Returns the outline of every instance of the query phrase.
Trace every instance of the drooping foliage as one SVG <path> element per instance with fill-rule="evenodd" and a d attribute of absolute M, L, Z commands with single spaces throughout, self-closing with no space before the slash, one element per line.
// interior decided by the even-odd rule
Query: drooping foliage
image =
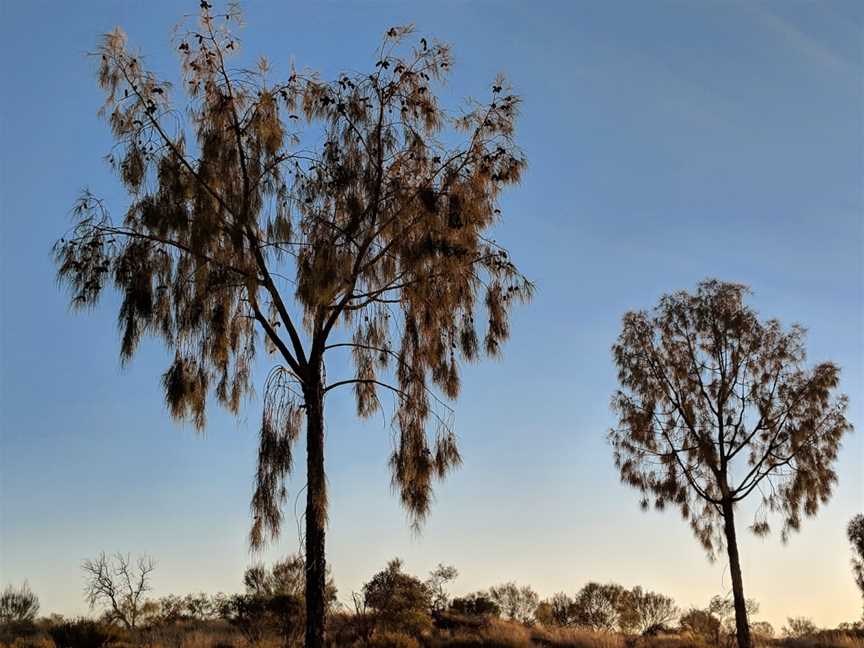
<path fill-rule="evenodd" d="M 437 95 L 453 64 L 448 46 L 414 36 L 411 26 L 389 29 L 370 73 L 348 73 L 327 82 L 311 72 L 291 71 L 286 80 L 275 81 L 264 58 L 253 70 L 231 64 L 241 45 L 234 29 L 242 20 L 236 6 L 219 15 L 204 1 L 198 23 L 178 30 L 175 44 L 183 74 L 177 88 L 150 71 L 119 28 L 105 36 L 98 52 L 98 80 L 107 97 L 102 110 L 116 142 L 108 158 L 131 198 L 123 216 L 116 220 L 104 202 L 88 192 L 75 205 L 73 230 L 54 246 L 60 279 L 70 288 L 74 307 L 93 306 L 107 286 L 120 293 L 121 359 L 128 362 L 144 336 L 159 337 L 174 355 L 161 380 L 170 414 L 204 428 L 208 396 L 235 414 L 252 388 L 252 368 L 261 346 L 277 360 L 264 388 L 252 542 L 257 547 L 279 532 L 294 441 L 300 436 L 309 397 L 346 384 L 354 388 L 358 415 L 366 418 L 382 408 L 381 393 L 392 394 L 396 443 L 391 460 L 393 483 L 412 518 L 420 522 L 429 510 L 433 482 L 460 462 L 448 402 L 459 394 L 460 363 L 499 353 L 508 335 L 511 303 L 530 298 L 532 287 L 489 233 L 499 219 L 501 190 L 518 182 L 527 163 L 512 139 L 520 101 L 500 78 L 493 84 L 489 100 L 453 114 L 443 107 Z M 349 351 L 355 374 L 326 385 L 326 356 Z M 324 488 L 314 494 L 326 509 Z"/>
<path fill-rule="evenodd" d="M 611 402 L 618 416 L 618 426 L 609 433 L 621 479 L 643 493 L 642 507 L 675 505 L 709 553 L 723 545 L 723 503 L 734 504 L 755 493 L 762 505 L 751 529 L 760 535 L 769 532 L 768 514 L 775 511 L 783 518 L 782 538 L 800 527 L 802 516 L 812 516 L 830 496 L 837 477 L 833 467 L 843 435 L 852 428 L 845 417 L 847 398 L 837 394 L 839 367 L 827 361 L 809 369 L 805 364 L 804 329 L 797 325 L 785 330 L 777 320 L 760 321 L 755 311 L 743 302 L 749 290 L 741 285 L 709 280 L 700 283 L 695 294 L 680 292 L 662 297 L 653 313 L 642 311 L 625 314 L 623 329 L 613 349 L 621 387 Z"/>
<path fill-rule="evenodd" d="M 858 514 L 851 519 L 847 527 L 847 536 L 853 550 L 852 568 L 855 580 L 864 600 L 864 514 Z"/>

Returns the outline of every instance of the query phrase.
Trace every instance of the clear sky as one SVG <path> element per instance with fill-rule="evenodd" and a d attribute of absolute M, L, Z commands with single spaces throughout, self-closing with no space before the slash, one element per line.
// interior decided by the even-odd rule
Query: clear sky
<path fill-rule="evenodd" d="M 389 430 L 379 421 L 356 422 L 349 393 L 328 399 L 329 554 L 342 600 L 394 555 L 421 576 L 440 561 L 458 566 L 457 593 L 512 579 L 533 585 L 542 595 L 576 590 L 589 579 L 641 585 L 673 595 L 681 606 L 699 605 L 731 587 L 726 561 L 709 562 L 677 513 L 640 513 L 637 494 L 619 483 L 605 435 L 613 420 L 608 404 L 616 383 L 609 350 L 626 309 L 651 307 L 662 292 L 692 287 L 705 276 L 749 283 L 760 313 L 808 326 L 810 358 L 839 362 L 852 422 L 861 428 L 864 362 L 862 142 L 864 5 L 853 1 L 718 2 L 597 2 L 247 2 L 244 55 L 267 54 L 278 72 L 294 60 L 332 77 L 342 68 L 370 69 L 378 39 L 389 26 L 414 21 L 422 33 L 453 43 L 457 64 L 446 94 L 455 106 L 465 94 L 485 95 L 496 72 L 505 71 L 525 100 L 519 138 L 531 162 L 523 184 L 504 199 L 507 222 L 496 234 L 539 288 L 534 303 L 517 311 L 504 359 L 467 368 L 456 420 L 465 465 L 439 489 L 433 513 L 420 536 L 411 532 L 388 483 Z M 129 368 L 119 367 L 114 299 L 90 314 L 72 315 L 55 282 L 49 247 L 67 228 L 69 210 L 80 189 L 88 185 L 119 212 L 124 198 L 102 158 L 111 145 L 107 127 L 95 116 L 101 100 L 87 53 L 101 33 L 121 24 L 163 77 L 177 78 L 169 30 L 196 2 L 58 2 L 0 0 L 2 276 L 0 368 L 0 583 L 29 581 L 47 612 L 84 613 L 80 561 L 101 551 L 148 552 L 158 561 L 153 594 L 238 590 L 250 557 L 246 544 L 260 402 L 249 402 L 238 421 L 213 408 L 205 436 L 168 421 L 158 385 L 167 357 L 156 343 L 145 344 Z M 830 504 L 784 546 L 776 535 L 757 540 L 745 533 L 741 547 L 746 593 L 761 602 L 761 618 L 780 626 L 787 615 L 808 615 L 825 627 L 860 617 L 861 603 L 851 576 L 844 524 L 864 507 L 864 448 L 860 431 L 847 439 L 839 460 L 840 483 Z M 283 539 L 264 558 L 297 550 L 291 505 Z M 292 482 L 291 503 L 304 482 L 301 470 Z"/>

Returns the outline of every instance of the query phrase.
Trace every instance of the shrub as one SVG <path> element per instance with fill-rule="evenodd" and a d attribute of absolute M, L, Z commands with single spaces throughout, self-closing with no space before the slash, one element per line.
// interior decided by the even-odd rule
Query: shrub
<path fill-rule="evenodd" d="M 453 599 L 450 606 L 450 610 L 458 614 L 470 616 L 485 616 L 498 617 L 501 612 L 500 607 L 486 594 L 482 592 L 478 592 L 462 597 Z"/>
<path fill-rule="evenodd" d="M 47 636 L 40 634 L 32 636 L 15 638 L 9 645 L 8 643 L 9 648 L 56 648 L 56 644 Z M 1 645 L 5 646 L 8 644 L 0 644 Z"/>
<path fill-rule="evenodd" d="M 366 607 L 374 612 L 375 626 L 380 630 L 417 636 L 430 629 L 432 624 L 429 612 L 431 605 L 431 595 L 427 586 L 418 579 L 402 571 L 401 560 L 395 559 L 390 562 L 384 570 L 375 575 L 363 588 L 363 601 Z"/>
<path fill-rule="evenodd" d="M 710 642 L 715 642 L 719 636 L 721 628 L 721 622 L 716 616 L 705 610 L 692 608 L 679 618 L 681 627 L 696 636 Z"/>
<path fill-rule="evenodd" d="M 10 644 L 17 639 L 28 640 L 39 633 L 37 626 L 33 623 L 28 621 L 18 622 L 13 622 L 0 624 L 0 645 Z"/>
<path fill-rule="evenodd" d="M 529 586 L 519 586 L 513 582 L 508 582 L 489 589 L 489 597 L 509 619 L 528 624 L 534 620 L 534 614 L 539 603 L 539 598 L 536 592 Z"/>
<path fill-rule="evenodd" d="M 810 618 L 800 617 L 788 617 L 787 624 L 782 630 L 784 636 L 791 638 L 803 638 L 813 635 L 817 632 L 817 628 Z"/>
<path fill-rule="evenodd" d="M 58 648 L 102 648 L 115 642 L 120 638 L 116 628 L 94 621 L 86 619 L 79 619 L 74 621 L 63 622 L 48 629 L 48 633 Z"/>
<path fill-rule="evenodd" d="M 19 587 L 7 586 L 0 595 L 0 624 L 33 622 L 40 607 L 38 598 L 29 587 L 26 581 Z"/>
<path fill-rule="evenodd" d="M 622 586 L 612 583 L 604 584 L 593 582 L 589 582 L 578 592 L 573 603 L 573 619 L 576 624 L 596 630 L 610 631 L 619 626 L 625 592 Z"/>

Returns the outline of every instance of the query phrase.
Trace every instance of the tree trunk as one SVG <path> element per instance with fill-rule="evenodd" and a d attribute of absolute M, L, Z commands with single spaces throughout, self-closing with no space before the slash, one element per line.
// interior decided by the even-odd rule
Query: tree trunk
<path fill-rule="evenodd" d="M 727 499 L 723 504 L 724 529 L 732 581 L 735 613 L 737 644 L 739 648 L 751 648 L 751 640 L 744 593 L 743 584 L 735 529 L 733 503 Z"/>
<path fill-rule="evenodd" d="M 305 562 L 306 576 L 305 587 L 306 619 L 305 648 L 323 648 L 325 627 L 325 592 L 326 570 L 325 547 L 325 530 L 327 499 L 324 465 L 324 426 L 323 385 L 318 371 L 304 390 L 306 405 L 307 435 L 307 499 L 305 517 L 306 536 L 305 541 Z"/>

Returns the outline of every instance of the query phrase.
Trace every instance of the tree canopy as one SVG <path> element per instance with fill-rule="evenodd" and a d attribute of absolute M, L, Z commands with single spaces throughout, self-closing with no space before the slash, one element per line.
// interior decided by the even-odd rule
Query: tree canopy
<path fill-rule="evenodd" d="M 256 70 L 236 70 L 227 63 L 240 41 L 228 27 L 240 17 L 231 12 L 219 17 L 204 8 L 199 25 L 178 39 L 183 81 L 179 92 L 146 68 L 120 29 L 106 35 L 100 48 L 99 83 L 107 94 L 103 110 L 117 142 L 109 158 L 132 199 L 120 223 L 113 220 L 105 203 L 88 193 L 75 206 L 76 227 L 55 248 L 61 278 L 71 287 L 74 306 L 93 305 L 107 284 L 120 291 L 121 359 L 129 361 L 143 335 L 159 336 L 176 354 L 162 381 L 171 414 L 204 427 L 207 396 L 212 387 L 218 402 L 236 413 L 250 385 L 259 324 L 268 350 L 278 350 L 285 365 L 276 366 L 265 387 L 254 543 L 279 530 L 281 481 L 291 466 L 291 442 L 299 435 L 304 403 L 291 386 L 303 382 L 311 356 L 344 346 L 350 350 L 357 371 L 352 380 L 359 415 L 367 417 L 380 408 L 379 389 L 389 389 L 398 396 L 395 417 L 400 439 L 393 457 L 394 480 L 409 511 L 421 517 L 428 511 L 431 476 L 444 474 L 459 458 L 451 428 L 443 424 L 431 453 L 424 433 L 435 402 L 428 380 L 451 399 L 459 393 L 458 355 L 473 361 L 482 350 L 495 356 L 508 335 L 507 312 L 514 299 L 528 299 L 532 290 L 503 249 L 484 235 L 501 213 L 496 203 L 502 188 L 518 182 L 526 162 L 512 140 L 520 100 L 496 80 L 490 101 L 453 117 L 440 106 L 432 87 L 448 75 L 452 61 L 448 46 L 423 40 L 407 49 L 411 26 L 388 30 L 373 74 L 342 75 L 333 83 L 295 72 L 284 82 L 272 81 L 263 58 Z M 307 136 L 321 146 L 300 149 L 299 116 L 318 128 Z M 465 134 L 462 146 L 447 146 L 440 136 L 446 127 Z M 479 344 L 476 307 L 484 307 L 488 324 Z M 187 95 L 186 120 L 172 98 Z M 393 368 L 394 385 L 379 380 L 379 372 Z M 327 344 L 337 326 L 343 343 Z"/>
<path fill-rule="evenodd" d="M 785 330 L 777 319 L 760 321 L 755 311 L 743 302 L 749 290 L 743 285 L 710 280 L 700 283 L 694 295 L 683 291 L 662 297 L 654 312 L 628 312 L 613 351 L 622 389 L 614 394 L 612 405 L 618 416 L 618 426 L 609 433 L 621 479 L 643 493 L 642 506 L 676 506 L 690 523 L 698 539 L 710 553 L 724 542 L 721 525 L 723 501 L 740 502 L 756 491 L 763 506 L 751 529 L 761 535 L 770 530 L 767 514 L 774 511 L 782 517 L 784 539 L 801 525 L 802 515 L 814 515 L 831 494 L 838 477 L 833 467 L 843 435 L 852 429 L 845 416 L 848 398 L 836 394 L 840 369 L 830 361 L 806 368 L 805 331 L 799 324 Z"/>
<path fill-rule="evenodd" d="M 626 313 L 613 353 L 621 387 L 611 401 L 619 423 L 608 433 L 621 480 L 642 492 L 642 508 L 676 506 L 712 559 L 716 549 L 725 547 L 730 561 L 739 648 L 749 648 L 750 641 L 734 518 L 735 507 L 753 493 L 760 503 L 751 530 L 762 536 L 770 531 L 768 515 L 776 512 L 782 519 L 782 539 L 800 527 L 802 516 L 813 516 L 829 498 L 837 478 L 834 466 L 843 436 L 853 428 L 846 418 L 847 398 L 837 393 L 840 369 L 830 361 L 807 367 L 803 328 L 797 324 L 785 330 L 777 319 L 763 320 L 743 301 L 750 291 L 742 285 L 707 279 L 699 284 L 694 295 L 684 291 L 662 296 L 653 312 L 639 311 Z"/>
<path fill-rule="evenodd" d="M 310 645 L 323 644 L 324 538 L 327 498 L 324 464 L 324 397 L 342 385 L 353 388 L 358 416 L 366 418 L 383 408 L 381 394 L 391 395 L 395 443 L 390 462 L 393 484 L 415 524 L 428 515 L 434 482 L 460 463 L 450 402 L 459 395 L 461 363 L 499 354 L 508 335 L 511 304 L 530 299 L 533 287 L 490 233 L 501 217 L 500 193 L 520 181 L 527 162 L 513 139 L 520 101 L 501 77 L 492 82 L 486 101 L 469 101 L 461 112 L 446 109 L 438 94 L 453 65 L 449 46 L 415 35 L 412 25 L 388 29 L 370 71 L 344 73 L 329 81 L 306 69 L 277 80 L 265 58 L 251 70 L 238 64 L 240 13 L 233 4 L 222 14 L 203 1 L 198 24 L 183 23 L 174 40 L 182 75 L 177 87 L 150 70 L 119 28 L 105 35 L 98 51 L 98 81 L 106 96 L 102 111 L 116 141 L 108 157 L 130 198 L 119 219 L 98 196 L 86 192 L 74 206 L 74 228 L 54 246 L 59 275 L 79 309 L 94 305 L 108 285 L 120 292 L 121 361 L 130 361 L 144 335 L 159 338 L 174 357 L 161 379 L 170 414 L 204 429 L 209 396 L 235 414 L 253 390 L 253 369 L 263 347 L 273 367 L 264 383 L 251 542 L 257 548 L 279 534 L 294 445 L 306 423 L 307 457 L 306 558 L 316 595 L 306 597 L 317 638 Z M 332 353 L 348 357 L 353 373 L 331 379 L 325 370 Z"/>

